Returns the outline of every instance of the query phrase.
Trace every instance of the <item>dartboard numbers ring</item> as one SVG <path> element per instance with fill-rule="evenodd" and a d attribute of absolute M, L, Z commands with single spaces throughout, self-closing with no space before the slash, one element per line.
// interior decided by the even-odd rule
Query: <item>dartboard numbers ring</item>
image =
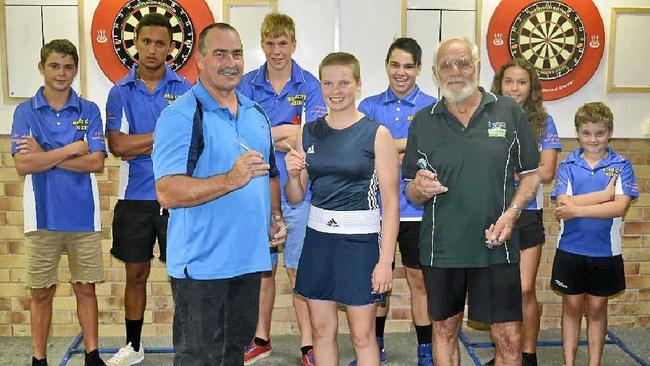
<path fill-rule="evenodd" d="M 196 51 L 195 42 L 201 29 L 214 22 L 209 8 L 203 0 L 102 0 L 96 8 L 91 30 L 93 50 L 100 67 L 109 79 L 116 82 L 123 78 L 138 61 L 138 56 L 135 44 L 135 30 L 140 19 L 145 15 L 151 13 L 159 13 L 169 18 L 172 29 L 173 48 L 166 60 L 171 69 L 193 82 L 197 79 L 197 72 L 195 64 L 192 60 L 192 56 Z"/>
<path fill-rule="evenodd" d="M 586 83 L 596 70 L 601 59 L 604 48 L 604 28 L 598 10 L 591 0 L 536 1 L 526 0 L 503 1 L 497 6 L 488 26 L 487 44 L 490 61 L 496 72 L 502 64 L 507 62 L 512 58 L 521 58 L 527 60 L 537 71 L 541 81 L 545 100 L 553 100 L 572 94 Z M 502 37 L 507 34 L 507 43 Z"/>

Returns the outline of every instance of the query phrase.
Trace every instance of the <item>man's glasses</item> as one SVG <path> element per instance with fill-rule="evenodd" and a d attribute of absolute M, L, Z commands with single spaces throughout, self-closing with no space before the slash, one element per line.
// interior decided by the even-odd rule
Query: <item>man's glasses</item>
<path fill-rule="evenodd" d="M 459 58 L 457 59 L 447 60 L 441 61 L 438 65 L 438 67 L 441 71 L 448 72 L 452 70 L 455 65 L 460 71 L 468 71 L 474 66 L 471 60 L 464 58 Z"/>

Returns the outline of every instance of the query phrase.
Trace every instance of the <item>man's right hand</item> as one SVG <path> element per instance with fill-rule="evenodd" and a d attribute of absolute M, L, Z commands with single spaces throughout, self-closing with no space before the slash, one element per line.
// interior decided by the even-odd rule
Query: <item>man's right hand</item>
<path fill-rule="evenodd" d="M 264 164 L 263 155 L 256 151 L 250 150 L 239 156 L 230 171 L 226 174 L 226 178 L 234 190 L 240 188 L 248 183 L 253 177 L 267 175 L 270 168 L 270 164 Z"/>
<path fill-rule="evenodd" d="M 443 186 L 437 178 L 437 174 L 432 172 L 428 170 L 421 169 L 417 171 L 415 178 L 412 182 L 414 188 L 419 194 L 427 199 L 427 200 L 438 194 L 444 193 L 448 191 L 447 187 Z"/>

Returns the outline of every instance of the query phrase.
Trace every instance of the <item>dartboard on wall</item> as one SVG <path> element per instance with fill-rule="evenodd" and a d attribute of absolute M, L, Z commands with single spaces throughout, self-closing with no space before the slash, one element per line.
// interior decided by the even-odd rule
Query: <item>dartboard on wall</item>
<path fill-rule="evenodd" d="M 151 13 L 159 13 L 168 17 L 172 26 L 174 47 L 167 58 L 167 63 L 171 69 L 177 72 L 191 82 L 195 82 L 198 76 L 198 71 L 192 57 L 198 49 L 195 44 L 201 30 L 214 22 L 210 9 L 203 0 L 101 0 L 95 10 L 91 28 L 91 36 L 93 49 L 97 62 L 106 76 L 114 82 L 120 81 L 137 62 L 139 56 L 135 47 L 135 29 L 140 19 L 145 15 Z"/>
<path fill-rule="evenodd" d="M 604 26 L 598 10 L 591 0 L 534 1 L 528 0 L 507 0 L 500 3 L 491 17 L 487 34 L 487 44 L 489 59 L 495 71 L 512 58 L 522 58 L 530 62 L 538 72 L 541 82 L 545 100 L 556 100 L 570 95 L 586 84 L 598 67 L 604 50 Z"/>

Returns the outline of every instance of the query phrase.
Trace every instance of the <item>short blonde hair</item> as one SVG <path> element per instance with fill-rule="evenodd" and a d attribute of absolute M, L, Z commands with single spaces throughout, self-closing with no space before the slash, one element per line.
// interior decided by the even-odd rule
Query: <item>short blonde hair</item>
<path fill-rule="evenodd" d="M 588 123 L 603 123 L 609 132 L 613 132 L 613 114 L 608 106 L 601 102 L 591 102 L 585 104 L 578 109 L 575 115 L 574 120 L 576 131 L 578 131 L 581 125 Z"/>
<path fill-rule="evenodd" d="M 265 37 L 274 38 L 279 37 L 285 35 L 295 42 L 295 24 L 292 18 L 287 15 L 278 13 L 271 13 L 266 15 L 261 26 L 261 30 L 260 31 L 262 40 Z"/>
<path fill-rule="evenodd" d="M 344 66 L 349 66 L 352 71 L 354 79 L 358 82 L 360 81 L 360 64 L 357 58 L 353 55 L 349 53 L 345 52 L 334 52 L 327 55 L 321 62 L 319 66 L 319 79 L 323 78 L 322 77 L 322 71 L 324 67 L 329 66 L 339 65 Z"/>

